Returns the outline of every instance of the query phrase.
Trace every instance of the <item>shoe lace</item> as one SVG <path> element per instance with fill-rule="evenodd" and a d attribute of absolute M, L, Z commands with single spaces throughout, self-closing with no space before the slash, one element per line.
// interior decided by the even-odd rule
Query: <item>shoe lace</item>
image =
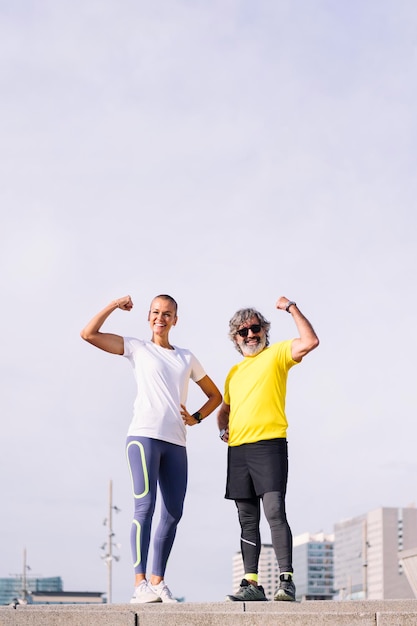
<path fill-rule="evenodd" d="M 172 593 L 166 584 L 164 584 L 160 592 L 160 595 L 163 596 L 167 597 L 171 599 L 173 598 L 173 594 Z"/>

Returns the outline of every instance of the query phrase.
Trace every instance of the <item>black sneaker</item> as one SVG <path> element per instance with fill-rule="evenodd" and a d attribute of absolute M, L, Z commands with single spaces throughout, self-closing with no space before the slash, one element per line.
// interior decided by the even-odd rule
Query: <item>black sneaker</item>
<path fill-rule="evenodd" d="M 292 577 L 292 573 L 284 573 L 280 575 L 280 583 L 274 597 L 275 601 L 296 601 L 296 589 Z"/>
<path fill-rule="evenodd" d="M 238 591 L 233 595 L 226 595 L 226 601 L 267 601 L 264 591 L 263 587 L 259 585 L 258 586 L 251 584 L 245 579 L 243 579 L 240 586 Z"/>

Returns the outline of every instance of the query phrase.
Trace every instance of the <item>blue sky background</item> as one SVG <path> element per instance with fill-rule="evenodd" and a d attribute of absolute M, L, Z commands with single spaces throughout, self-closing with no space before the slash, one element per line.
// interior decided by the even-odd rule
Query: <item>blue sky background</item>
<path fill-rule="evenodd" d="M 332 531 L 334 523 L 380 506 L 407 506 L 416 502 L 416 266 L 417 5 L 411 1 L 242 1 L 53 0 L 0 2 L 1 263 L 0 286 L 2 305 L 0 480 L 0 578 L 20 571 L 25 545 L 32 574 L 63 577 L 65 590 L 106 591 L 107 573 L 99 550 L 106 536 L 108 482 L 113 479 L 114 503 L 122 510 L 113 520 L 121 560 L 113 567 L 113 602 L 128 602 L 134 586 L 128 536 L 133 509 L 123 447 L 135 393 L 132 370 L 125 360 L 98 351 L 80 340 L 80 328 L 110 300 L 129 293 L 135 304 L 132 313 L 114 312 L 105 327 L 120 334 L 149 338 L 146 315 L 155 294 L 168 291 L 179 301 L 179 322 L 171 337 L 174 343 L 191 348 L 221 389 L 228 370 L 240 358 L 227 337 L 228 319 L 241 306 L 257 306 L 272 323 L 271 340 L 289 339 L 296 333 L 291 317 L 274 309 L 279 295 L 295 299 L 321 338 L 321 346 L 290 374 L 288 389 L 290 468 L 287 514 L 294 533 Z M 233 503 L 224 500 L 226 448 L 218 438 L 214 414 L 202 426 L 188 431 L 190 478 L 185 510 L 165 577 L 174 594 L 192 601 L 217 601 L 232 590 L 231 556 L 239 549 L 239 528 Z M 187 408 L 195 411 L 203 402 L 196 385 L 191 386 Z M 263 541 L 271 541 L 263 521 Z"/>

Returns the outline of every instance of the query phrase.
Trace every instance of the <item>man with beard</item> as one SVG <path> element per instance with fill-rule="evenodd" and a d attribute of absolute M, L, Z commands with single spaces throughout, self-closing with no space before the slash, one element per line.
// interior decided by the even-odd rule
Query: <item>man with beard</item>
<path fill-rule="evenodd" d="M 319 345 L 319 340 L 312 326 L 294 302 L 285 297 L 279 297 L 275 307 L 292 315 L 300 337 L 269 345 L 269 334 L 270 324 L 261 313 L 252 308 L 241 309 L 234 314 L 229 323 L 229 336 L 244 359 L 230 370 L 225 383 L 224 399 L 218 414 L 218 423 L 221 439 L 228 444 L 227 484 L 225 498 L 235 500 L 241 529 L 241 549 L 245 574 L 238 591 L 225 599 L 232 601 L 267 601 L 262 585 L 258 585 L 258 565 L 261 547 L 260 527 L 261 501 L 271 532 L 272 542 L 280 570 L 280 584 L 274 595 L 275 600 L 295 601 L 296 592 L 293 580 L 292 553 L 292 535 L 286 516 L 285 504 L 288 470 L 288 461 L 286 431 L 288 426 L 285 411 L 286 386 L 288 373 L 291 367 L 301 362 L 302 358 Z"/>

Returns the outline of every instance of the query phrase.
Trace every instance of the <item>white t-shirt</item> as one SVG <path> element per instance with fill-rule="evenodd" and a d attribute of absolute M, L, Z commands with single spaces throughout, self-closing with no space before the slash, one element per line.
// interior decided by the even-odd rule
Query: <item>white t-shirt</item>
<path fill-rule="evenodd" d="M 137 386 L 137 395 L 135 400 L 133 417 L 128 430 L 128 436 L 141 436 L 153 438 L 184 446 L 186 445 L 186 428 L 180 413 L 180 404 L 186 404 L 189 378 L 196 382 L 202 379 L 206 374 L 202 366 L 193 354 L 188 350 L 174 346 L 173 350 L 160 347 L 151 341 L 143 340 L 124 336 L 124 356 L 129 360 L 133 368 Z"/>

